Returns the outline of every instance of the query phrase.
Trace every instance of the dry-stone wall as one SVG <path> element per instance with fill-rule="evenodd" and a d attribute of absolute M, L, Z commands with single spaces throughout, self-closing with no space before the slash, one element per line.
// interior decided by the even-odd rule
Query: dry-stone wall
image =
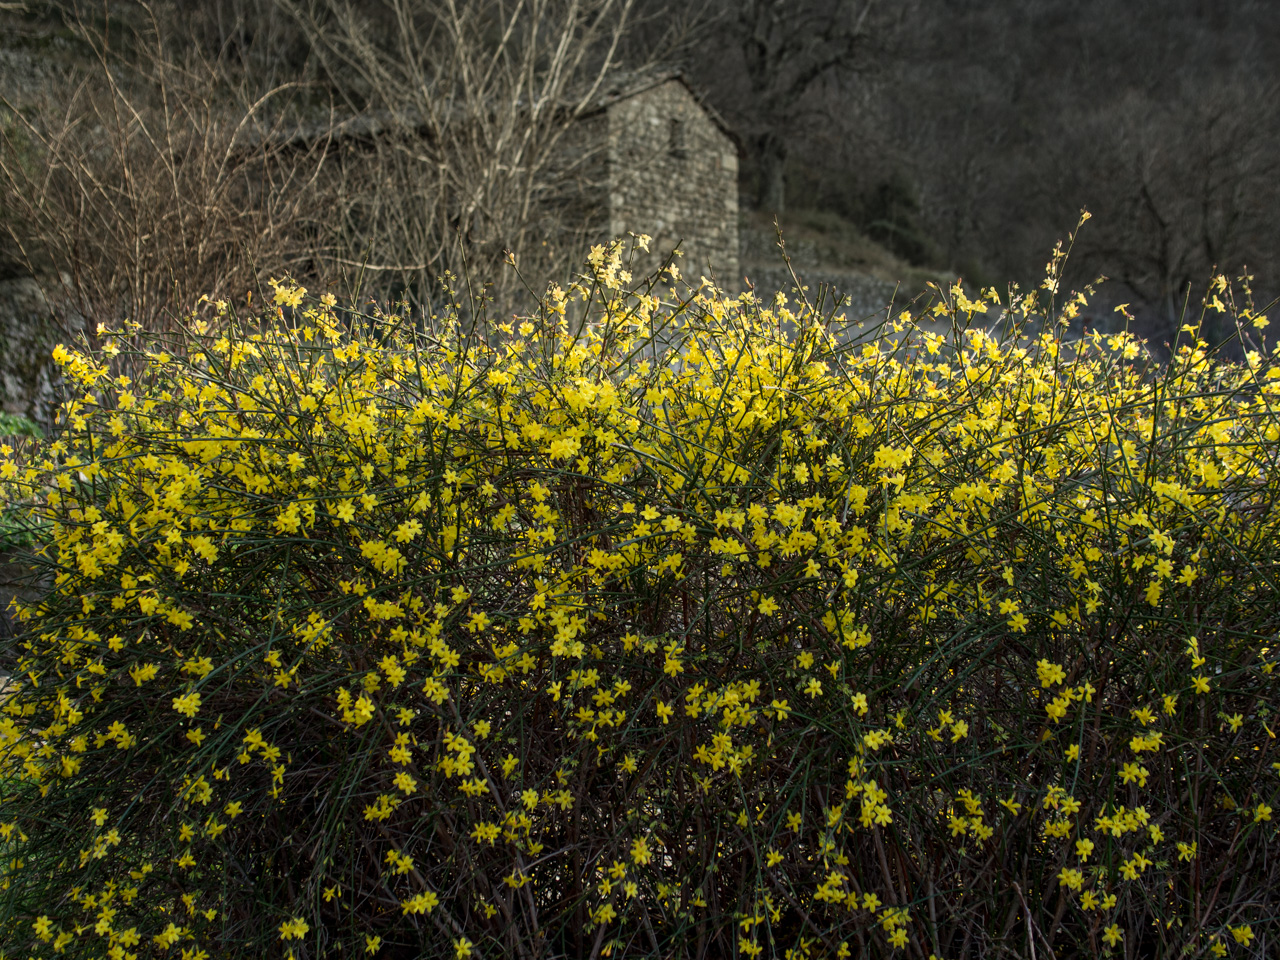
<path fill-rule="evenodd" d="M 914 267 L 897 260 L 889 252 L 872 243 L 848 223 L 826 224 L 826 230 L 801 222 L 784 227 L 783 234 L 792 269 L 788 269 L 778 245 L 777 229 L 760 215 L 746 214 L 740 228 L 741 271 L 759 296 L 767 298 L 780 291 L 789 295 L 798 277 L 812 303 L 825 287 L 824 307 L 829 308 L 839 297 L 844 303 L 838 312 L 851 320 L 881 321 L 891 314 L 896 314 L 926 291 L 929 281 L 947 288 L 955 278 L 950 274 Z"/>
<path fill-rule="evenodd" d="M 672 77 L 622 97 L 608 107 L 608 141 L 609 237 L 625 237 L 629 232 L 650 234 L 655 258 L 680 243 L 684 256 L 679 262 L 681 272 L 695 282 L 699 276 L 713 274 L 722 285 L 735 289 L 740 286 L 738 247 L 738 147 L 707 110 L 698 103 L 682 81 Z M 642 270 L 657 264 L 648 262 L 638 265 Z"/>
<path fill-rule="evenodd" d="M 58 370 L 50 356 L 56 344 L 67 341 L 69 331 L 56 319 L 40 283 L 28 276 L 0 280 L 0 410 L 26 416 L 47 430 L 51 426 L 53 413 L 58 400 Z"/>
<path fill-rule="evenodd" d="M 899 284 L 867 275 L 834 271 L 809 269 L 798 263 L 793 263 L 794 269 L 812 302 L 822 288 L 826 290 L 826 304 L 833 303 L 836 298 L 841 298 L 844 305 L 839 312 L 851 320 L 884 320 L 889 307 L 896 303 L 900 308 L 910 297 L 910 292 Z M 745 270 L 746 278 L 760 296 L 767 299 L 779 290 L 790 295 L 796 280 L 783 262 L 776 265 L 758 267 Z"/>
<path fill-rule="evenodd" d="M 68 331 L 56 325 L 45 292 L 62 287 L 56 276 L 44 276 L 40 283 L 29 276 L 18 248 L 9 235 L 4 211 L 0 209 L 0 411 L 27 416 L 47 428 L 56 402 L 57 369 L 49 356 L 54 345 L 67 339 Z M 77 59 L 85 55 L 60 34 L 55 23 L 24 16 L 23 4 L 0 4 L 0 119 L 0 132 L 6 133 L 8 145 L 21 150 L 24 139 L 15 112 L 36 112 L 56 100 L 55 90 L 72 72 Z"/>

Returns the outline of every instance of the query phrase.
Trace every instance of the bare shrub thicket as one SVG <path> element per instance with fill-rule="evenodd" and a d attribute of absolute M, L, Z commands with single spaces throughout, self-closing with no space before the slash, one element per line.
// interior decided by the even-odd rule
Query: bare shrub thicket
<path fill-rule="evenodd" d="M 258 91 L 250 78 L 194 47 L 175 42 L 175 24 L 160 10 L 139 10 L 138 15 L 102 20 L 69 14 L 66 25 L 88 54 L 86 65 L 50 87 L 35 106 L 21 111 L 8 103 L 0 147 L 0 204 L 8 211 L 3 224 L 27 269 L 38 276 L 62 276 L 55 300 L 87 319 L 89 328 L 127 316 L 151 327 L 163 323 L 174 303 L 192 303 L 198 296 L 242 295 L 254 285 L 259 265 L 281 271 L 297 260 L 296 226 L 312 214 L 313 190 L 326 147 L 322 140 L 286 151 L 273 135 L 302 86 L 292 80 Z"/>
<path fill-rule="evenodd" d="M 1 101 L 7 112 L 0 137 L 0 205 L 8 212 L 2 224 L 27 271 L 67 281 L 59 300 L 95 326 L 125 317 L 162 327 L 176 304 L 244 295 L 270 276 L 287 271 L 305 282 L 428 298 L 437 279 L 450 273 L 500 278 L 490 292 L 507 301 L 520 282 L 513 272 L 498 269 L 509 249 L 536 276 L 554 276 L 583 252 L 601 146 L 573 132 L 615 71 L 632 23 L 632 0 L 534 0 L 521 4 L 411 0 L 352 3 L 345 0 L 227 0 L 187 13 L 170 4 L 112 6 L 109 16 L 69 3 L 63 14 L 84 63 L 32 110 Z"/>

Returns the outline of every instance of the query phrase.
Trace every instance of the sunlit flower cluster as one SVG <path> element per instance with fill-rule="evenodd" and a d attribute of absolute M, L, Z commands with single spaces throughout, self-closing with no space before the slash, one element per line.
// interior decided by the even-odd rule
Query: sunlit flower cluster
<path fill-rule="evenodd" d="M 6 498 L 51 525 L 40 557 L 50 595 L 23 609 L 22 655 L 0 718 L 2 942 L 32 957 L 370 956 L 385 950 L 432 957 L 911 956 L 1063 955 L 1220 956 L 1274 935 L 1277 906 L 1274 666 L 1280 622 L 1280 365 L 1246 334 L 1238 363 L 1215 358 L 1191 326 L 1163 364 L 1125 333 L 1065 342 L 1055 324 L 1085 302 L 1055 308 L 1044 291 L 971 301 L 961 286 L 870 331 L 797 302 L 678 286 L 675 268 L 630 289 L 620 246 L 595 251 L 588 278 L 548 294 L 530 316 L 484 326 L 454 313 L 423 320 L 402 309 L 350 311 L 281 281 L 274 316 L 238 318 L 229 304 L 202 304 L 180 336 L 103 329 L 94 350 L 57 349 L 71 391 L 61 436 L 33 458 L 0 464 Z M 995 305 L 1012 332 L 1000 336 L 977 323 Z"/>

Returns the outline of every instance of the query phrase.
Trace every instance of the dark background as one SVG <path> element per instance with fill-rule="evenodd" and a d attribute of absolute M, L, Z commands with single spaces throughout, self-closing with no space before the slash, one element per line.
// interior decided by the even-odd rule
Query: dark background
<path fill-rule="evenodd" d="M 1213 274 L 1252 275 L 1261 306 L 1280 285 L 1280 96 L 1280 5 L 1271 0 L 643 0 L 632 0 L 620 58 L 627 65 L 677 64 L 740 136 L 742 202 L 748 218 L 856 233 L 890 250 L 901 262 L 980 285 L 1037 284 L 1055 243 L 1068 237 L 1085 207 L 1093 216 L 1076 237 L 1066 276 L 1068 286 L 1080 286 L 1101 275 L 1112 278 L 1083 322 L 1108 328 L 1117 322 L 1110 307 L 1129 301 L 1138 331 L 1158 345 L 1198 312 Z M 336 0 L 203 0 L 173 3 L 171 45 L 190 44 L 266 86 L 298 77 L 356 104 L 350 82 L 298 24 L 299 9 L 334 10 Z M 9 9 L 27 21 L 65 17 L 75 4 L 29 2 Z M 383 0 L 361 0 L 360 15 L 395 32 Z M 617 16 L 628 0 L 598 1 L 601 16 Z"/>
<path fill-rule="evenodd" d="M 805 0 L 797 3 L 724 3 L 725 31 L 734 41 L 704 47 L 688 66 L 711 100 L 743 134 L 749 152 L 743 184 L 750 202 L 786 212 L 813 206 L 838 213 L 912 263 L 950 270 L 975 283 L 1037 282 L 1055 242 L 1072 232 L 1082 207 L 1094 215 L 1078 235 L 1066 277 L 1076 287 L 1102 274 L 1112 279 L 1100 301 L 1134 303 L 1140 329 L 1157 342 L 1177 331 L 1190 290 L 1190 314 L 1198 315 L 1204 288 L 1215 271 L 1254 274 L 1260 298 L 1280 287 L 1280 4 L 1259 0 L 925 0 L 867 5 L 864 0 Z M 773 65 L 760 49 L 790 47 Z"/>

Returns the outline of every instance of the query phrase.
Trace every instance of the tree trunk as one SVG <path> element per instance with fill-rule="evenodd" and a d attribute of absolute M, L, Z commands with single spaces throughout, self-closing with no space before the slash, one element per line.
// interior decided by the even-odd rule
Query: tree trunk
<path fill-rule="evenodd" d="M 757 205 L 760 210 L 780 217 L 785 211 L 785 172 L 787 152 L 787 145 L 784 137 L 772 132 L 768 132 L 758 137 L 759 181 Z"/>

